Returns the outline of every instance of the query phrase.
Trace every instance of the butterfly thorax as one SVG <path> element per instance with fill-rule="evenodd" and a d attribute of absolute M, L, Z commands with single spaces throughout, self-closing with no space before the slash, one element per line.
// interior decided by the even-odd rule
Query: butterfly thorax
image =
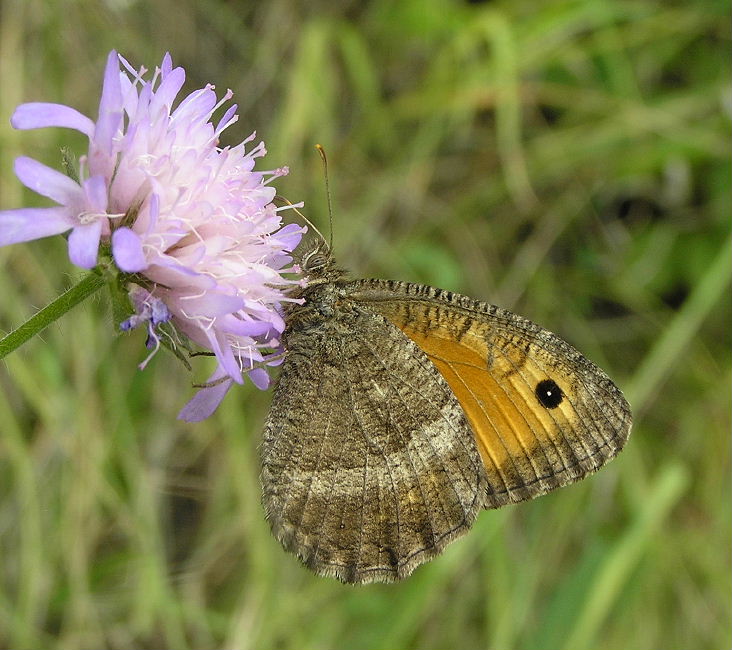
<path fill-rule="evenodd" d="M 286 319 L 287 325 L 282 338 L 287 356 L 310 359 L 317 358 L 324 364 L 339 366 L 360 352 L 356 339 L 357 335 L 368 335 L 368 321 L 379 317 L 359 307 L 358 303 L 348 298 L 348 281 L 342 279 L 337 281 L 316 283 L 305 288 L 302 293 L 303 303 L 290 306 Z"/>
<path fill-rule="evenodd" d="M 334 316 L 347 308 L 343 305 L 344 291 L 344 281 L 324 281 L 311 284 L 303 288 L 298 295 L 302 303 L 293 303 L 288 306 L 286 316 L 287 326 L 285 337 L 290 333 L 315 328 L 326 327 L 334 321 Z"/>

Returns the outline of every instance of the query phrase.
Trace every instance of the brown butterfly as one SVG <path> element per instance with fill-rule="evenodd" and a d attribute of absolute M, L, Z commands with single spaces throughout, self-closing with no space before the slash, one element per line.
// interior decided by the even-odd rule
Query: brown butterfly
<path fill-rule="evenodd" d="M 438 288 L 409 283 L 371 279 L 349 280 L 333 264 L 329 246 L 323 242 L 303 258 L 302 267 L 311 280 L 299 295 L 305 302 L 289 307 L 284 340 L 286 354 L 266 425 L 262 448 L 263 505 L 275 537 L 313 571 L 351 583 L 386 582 L 405 578 L 420 564 L 431 559 L 472 526 L 480 510 L 527 500 L 579 480 L 600 468 L 622 449 L 631 431 L 631 413 L 624 396 L 604 372 L 556 335 L 504 309 Z"/>

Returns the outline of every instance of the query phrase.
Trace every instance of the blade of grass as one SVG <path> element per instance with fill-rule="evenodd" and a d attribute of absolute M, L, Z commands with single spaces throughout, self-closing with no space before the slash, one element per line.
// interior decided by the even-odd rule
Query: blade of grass
<path fill-rule="evenodd" d="M 654 535 L 683 493 L 689 481 L 689 476 L 685 467 L 677 463 L 667 465 L 661 470 L 655 483 L 650 489 L 633 522 L 624 535 L 606 557 L 598 569 L 594 580 L 588 586 L 584 603 L 570 632 L 564 645 L 564 650 L 573 650 L 592 647 L 598 630 L 610 612 L 630 574 L 644 553 L 652 552 L 652 545 L 655 539 Z"/>
<path fill-rule="evenodd" d="M 627 397 L 636 410 L 642 410 L 662 384 L 671 368 L 685 354 L 685 350 L 697 332 L 710 311 L 717 306 L 720 298 L 729 284 L 732 271 L 732 251 L 730 247 L 730 237 L 726 237 L 716 256 L 709 265 L 705 274 L 669 325 L 664 329 L 663 333 L 626 386 Z"/>

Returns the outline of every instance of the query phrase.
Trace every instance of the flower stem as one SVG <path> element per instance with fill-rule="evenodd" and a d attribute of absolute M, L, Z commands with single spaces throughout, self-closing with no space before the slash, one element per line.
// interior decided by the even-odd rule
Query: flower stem
<path fill-rule="evenodd" d="M 88 297 L 100 288 L 105 285 L 104 277 L 95 273 L 90 273 L 44 308 L 39 311 L 24 323 L 0 340 L 0 360 L 13 351 L 35 335 L 39 333 L 65 313 Z"/>

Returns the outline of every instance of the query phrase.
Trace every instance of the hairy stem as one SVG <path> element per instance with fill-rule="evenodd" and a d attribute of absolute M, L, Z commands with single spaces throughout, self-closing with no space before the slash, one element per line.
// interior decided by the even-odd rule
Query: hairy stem
<path fill-rule="evenodd" d="M 40 332 L 68 311 L 106 284 L 104 277 L 95 273 L 90 273 L 77 283 L 10 333 L 0 340 L 0 360 Z"/>

